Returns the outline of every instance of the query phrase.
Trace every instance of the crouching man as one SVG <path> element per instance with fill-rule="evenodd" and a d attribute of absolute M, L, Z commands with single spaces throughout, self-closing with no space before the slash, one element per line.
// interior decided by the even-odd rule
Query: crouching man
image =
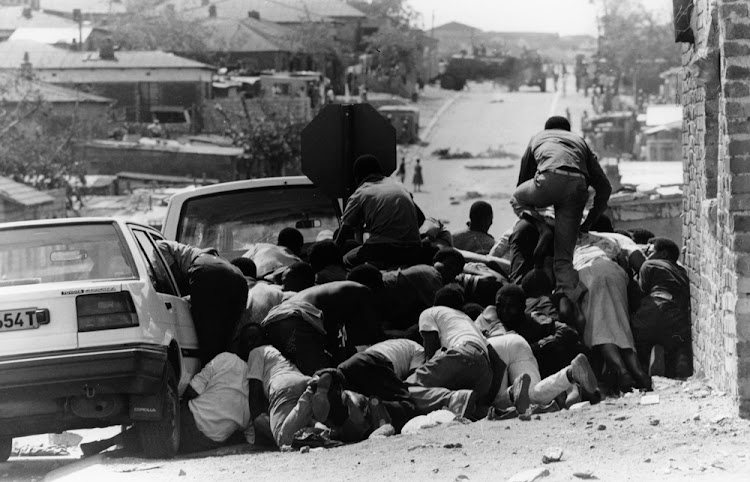
<path fill-rule="evenodd" d="M 181 400 L 179 413 L 180 433 L 180 441 L 179 452 L 184 453 L 198 452 L 217 448 L 229 441 L 233 434 L 246 428 L 250 421 L 248 397 L 247 365 L 243 359 L 232 353 L 224 352 L 215 357 L 192 379 Z M 81 444 L 80 448 L 85 456 L 96 454 L 114 445 L 122 444 L 127 449 L 138 450 L 140 445 L 137 434 L 132 427 L 110 439 Z"/>

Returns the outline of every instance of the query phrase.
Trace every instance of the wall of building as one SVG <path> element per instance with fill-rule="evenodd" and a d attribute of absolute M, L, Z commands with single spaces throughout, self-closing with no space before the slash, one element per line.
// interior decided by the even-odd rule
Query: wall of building
<path fill-rule="evenodd" d="M 686 249 L 684 259 L 691 281 L 695 370 L 704 374 L 717 386 L 736 399 L 741 416 L 750 417 L 750 121 L 750 88 L 747 82 L 750 76 L 750 0 L 695 0 L 691 24 L 695 37 L 695 44 L 683 44 L 682 102 L 684 107 L 683 137 L 684 201 L 683 237 Z"/>

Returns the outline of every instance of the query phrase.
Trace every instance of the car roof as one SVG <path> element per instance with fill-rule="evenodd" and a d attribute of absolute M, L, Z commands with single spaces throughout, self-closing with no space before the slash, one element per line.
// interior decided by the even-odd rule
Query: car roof
<path fill-rule="evenodd" d="M 263 188 L 279 186 L 292 186 L 313 185 L 312 181 L 305 176 L 286 176 L 284 177 L 276 177 L 235 181 L 200 187 L 195 189 L 178 193 L 173 196 L 170 200 L 170 204 L 179 204 L 190 198 L 199 197 L 207 195 L 228 192 L 258 188 Z"/>
<path fill-rule="evenodd" d="M 156 232 L 160 232 L 149 225 L 127 221 L 111 217 L 72 217 L 70 218 L 62 218 L 20 221 L 5 223 L 0 223 L 0 230 L 34 226 L 60 226 L 76 224 L 114 223 L 120 225 L 136 225 L 150 230 Z"/>

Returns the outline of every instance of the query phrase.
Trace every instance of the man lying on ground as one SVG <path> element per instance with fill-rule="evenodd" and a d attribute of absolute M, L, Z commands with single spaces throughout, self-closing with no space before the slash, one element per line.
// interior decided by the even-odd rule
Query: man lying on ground
<path fill-rule="evenodd" d="M 583 399 L 594 401 L 599 401 L 596 377 L 585 355 L 577 354 L 571 362 L 558 371 L 543 378 L 539 370 L 539 365 L 531 347 L 524 337 L 505 326 L 514 327 L 513 323 L 505 320 L 518 320 L 523 316 L 525 304 L 525 295 L 520 287 L 509 284 L 498 292 L 496 305 L 499 318 L 498 323 L 489 327 L 488 342 L 508 368 L 492 406 L 499 408 L 506 408 L 514 404 L 521 414 L 528 408 L 528 403 L 524 404 L 522 385 L 528 384 L 528 402 L 539 405 L 547 405 L 562 393 L 566 393 L 565 407 Z M 528 381 L 524 380 L 523 375 L 528 375 Z"/>

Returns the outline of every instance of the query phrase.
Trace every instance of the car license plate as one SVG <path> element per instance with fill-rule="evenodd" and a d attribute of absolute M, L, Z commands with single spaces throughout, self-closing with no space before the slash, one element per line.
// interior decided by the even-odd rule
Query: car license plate
<path fill-rule="evenodd" d="M 39 326 L 36 315 L 37 309 L 35 308 L 29 308 L 25 309 L 4 311 L 0 311 L 0 332 L 5 331 L 32 329 L 38 328 Z"/>

